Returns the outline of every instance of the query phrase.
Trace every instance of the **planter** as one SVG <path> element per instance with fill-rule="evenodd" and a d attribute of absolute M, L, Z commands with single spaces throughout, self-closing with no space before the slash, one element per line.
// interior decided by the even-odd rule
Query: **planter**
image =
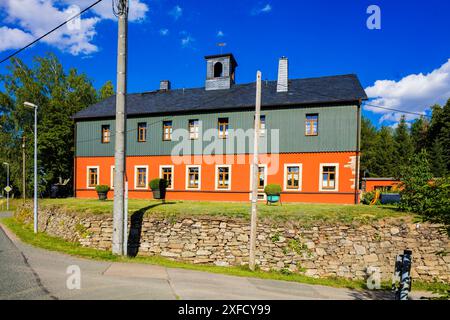
<path fill-rule="evenodd" d="M 107 200 L 107 196 L 108 192 L 97 192 L 99 200 Z"/>
<path fill-rule="evenodd" d="M 159 199 L 157 200 L 164 199 L 165 199 L 166 190 L 164 189 L 152 189 L 153 197 L 155 199 Z"/>
<path fill-rule="evenodd" d="M 267 203 L 270 204 L 278 202 L 280 202 L 280 204 L 282 204 L 281 199 L 281 195 L 279 194 L 273 194 L 271 195 L 267 194 Z"/>

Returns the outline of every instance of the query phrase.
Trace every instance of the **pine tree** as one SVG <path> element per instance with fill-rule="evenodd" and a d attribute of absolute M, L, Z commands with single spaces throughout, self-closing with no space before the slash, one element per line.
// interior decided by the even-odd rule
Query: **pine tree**
<path fill-rule="evenodd" d="M 443 146 L 441 142 L 438 138 L 436 138 L 432 146 L 430 160 L 430 166 L 431 170 L 433 173 L 434 177 L 445 177 L 447 173 L 447 168 L 444 156 L 444 151 Z"/>
<path fill-rule="evenodd" d="M 376 128 L 374 127 L 369 119 L 363 117 L 361 123 L 361 177 L 368 176 L 372 176 L 377 174 L 371 171 L 376 161 L 376 156 L 377 152 L 376 148 L 377 132 Z"/>
<path fill-rule="evenodd" d="M 375 149 L 374 161 L 372 165 L 372 170 L 368 169 L 373 173 L 373 176 L 384 177 L 392 177 L 396 174 L 394 168 L 395 162 L 396 146 L 393 137 L 391 128 L 383 126 L 378 133 L 376 138 Z"/>
<path fill-rule="evenodd" d="M 401 118 L 399 123 L 394 133 L 395 146 L 396 150 L 395 152 L 394 171 L 394 176 L 399 176 L 400 172 L 400 167 L 403 165 L 408 165 L 412 156 L 414 153 L 414 148 L 406 120 L 406 116 L 405 118 L 404 114 Z"/>

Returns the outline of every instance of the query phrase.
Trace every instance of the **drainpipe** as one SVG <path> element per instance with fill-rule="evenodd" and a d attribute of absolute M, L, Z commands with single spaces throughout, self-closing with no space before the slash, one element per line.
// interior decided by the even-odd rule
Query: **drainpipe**
<path fill-rule="evenodd" d="M 355 157 L 356 155 L 355 164 L 355 185 L 354 190 L 355 188 L 354 202 L 355 204 L 359 204 L 358 203 L 359 177 L 360 148 L 360 144 L 361 134 L 360 130 L 361 126 L 361 99 L 360 99 L 357 106 L 357 133 L 356 144 L 356 148 Z"/>

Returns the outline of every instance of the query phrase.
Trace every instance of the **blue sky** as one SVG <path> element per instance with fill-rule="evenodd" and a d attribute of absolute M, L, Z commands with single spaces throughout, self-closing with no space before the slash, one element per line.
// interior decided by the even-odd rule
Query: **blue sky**
<path fill-rule="evenodd" d="M 375 104 L 407 111 L 421 112 L 434 103 L 444 103 L 450 96 L 450 28 L 448 24 L 449 1 L 436 0 L 420 1 L 393 0 L 303 1 L 298 0 L 284 1 L 279 0 L 261 1 L 213 1 L 131 0 L 131 21 L 129 25 L 129 92 L 139 92 L 157 89 L 161 79 L 170 79 L 174 88 L 202 87 L 204 83 L 205 73 L 204 55 L 220 53 L 217 42 L 226 42 L 224 51 L 233 53 L 238 61 L 237 82 L 244 83 L 254 81 L 256 71 L 261 69 L 264 79 L 276 80 L 278 58 L 283 55 L 289 58 L 290 79 L 352 73 L 356 73 Z M 50 39 L 22 52 L 19 57 L 29 63 L 34 56 L 53 51 L 62 61 L 66 68 L 73 67 L 88 74 L 98 89 L 107 80 L 115 80 L 117 25 L 110 11 L 110 0 L 104 1 L 83 17 L 79 31 L 63 30 Z M 0 58 L 58 24 L 67 14 L 69 5 L 87 6 L 95 0 L 0 0 Z M 368 108 L 363 112 L 377 125 L 395 125 L 401 113 Z M 366 25 L 368 6 L 376 4 L 381 10 L 381 30 L 369 30 Z M 5 63 L 0 68 L 0 72 L 5 72 Z"/>

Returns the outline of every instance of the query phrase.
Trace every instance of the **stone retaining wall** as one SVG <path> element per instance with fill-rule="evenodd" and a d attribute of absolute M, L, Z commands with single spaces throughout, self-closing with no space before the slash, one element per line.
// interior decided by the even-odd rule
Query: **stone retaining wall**
<path fill-rule="evenodd" d="M 413 250 L 413 261 L 412 274 L 415 280 L 450 282 L 450 253 L 450 244 L 448 236 L 441 233 L 438 225 L 418 224 L 399 219 L 387 219 L 367 224 L 330 224 L 317 222 L 307 226 L 292 222 L 277 222 L 266 220 L 259 222 L 257 237 L 257 263 L 262 270 L 279 270 L 284 269 L 315 277 L 335 276 L 353 279 L 365 279 L 370 267 L 379 269 L 383 280 L 391 280 L 396 255 L 403 252 L 406 248 Z M 137 213 L 130 219 L 129 252 L 141 255 L 158 255 L 172 259 L 191 263 L 214 264 L 222 266 L 247 264 L 249 249 L 249 222 L 244 219 L 209 217 L 179 217 L 145 216 Z M 58 208 L 47 208 L 40 211 L 40 230 L 52 235 L 90 247 L 110 251 L 112 234 L 112 216 L 69 212 L 65 212 Z M 27 222 L 31 222 L 31 210 L 25 209 L 15 215 Z"/>

